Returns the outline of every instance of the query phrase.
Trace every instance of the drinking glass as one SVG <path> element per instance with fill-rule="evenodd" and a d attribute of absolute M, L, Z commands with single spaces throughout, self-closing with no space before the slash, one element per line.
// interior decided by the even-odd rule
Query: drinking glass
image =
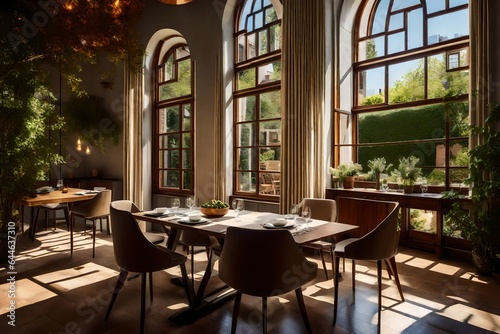
<path fill-rule="evenodd" d="M 386 183 L 382 183 L 381 186 L 381 190 L 385 192 L 386 191 L 388 190 L 388 184 Z"/>
<path fill-rule="evenodd" d="M 195 198 L 192 196 L 188 196 L 186 199 L 186 205 L 189 209 L 189 212 L 191 212 L 193 207 L 195 203 Z"/>
<path fill-rule="evenodd" d="M 428 189 L 428 185 L 426 180 L 423 180 L 421 184 L 420 185 L 420 186 L 423 196 L 425 193 Z"/>
<path fill-rule="evenodd" d="M 298 205 L 296 204 L 292 204 L 290 208 L 290 213 L 292 217 L 292 219 L 294 219 L 295 221 L 295 219 L 298 215 Z"/>
<path fill-rule="evenodd" d="M 177 210 L 180 206 L 180 199 L 178 198 L 173 198 L 171 202 L 171 206 L 173 210 L 173 211 L 175 214 Z"/>
<path fill-rule="evenodd" d="M 63 180 L 62 179 L 58 179 L 60 180 L 57 180 L 56 189 L 59 190 L 63 188 L 64 188 Z"/>
<path fill-rule="evenodd" d="M 240 212 L 244 210 L 244 200 L 240 199 L 238 201 L 237 199 L 237 204 L 236 208 L 237 212 L 237 218 L 239 219 Z"/>
<path fill-rule="evenodd" d="M 301 211 L 301 215 L 304 219 L 306 223 L 306 228 L 308 228 L 308 224 L 312 215 L 312 212 L 310 207 L 308 206 L 303 206 Z"/>

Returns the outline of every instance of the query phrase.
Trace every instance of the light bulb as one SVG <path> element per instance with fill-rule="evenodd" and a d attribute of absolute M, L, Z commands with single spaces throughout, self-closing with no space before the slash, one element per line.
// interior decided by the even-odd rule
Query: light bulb
<path fill-rule="evenodd" d="M 79 151 L 83 150 L 82 149 L 81 145 L 81 141 L 79 137 L 77 140 L 76 146 L 76 150 Z"/>
<path fill-rule="evenodd" d="M 92 154 L 91 153 L 89 146 L 88 145 L 85 151 L 85 154 L 88 155 Z"/>

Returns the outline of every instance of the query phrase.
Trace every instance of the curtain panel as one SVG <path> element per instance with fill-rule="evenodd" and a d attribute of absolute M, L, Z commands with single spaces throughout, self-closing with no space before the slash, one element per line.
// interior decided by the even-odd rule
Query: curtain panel
<path fill-rule="evenodd" d="M 489 16 L 489 0 L 470 0 L 469 8 L 470 22 L 470 81 L 469 108 L 470 112 L 469 117 L 471 126 L 483 127 L 485 124 L 484 120 L 489 113 L 489 105 L 491 101 L 491 77 L 490 54 L 491 50 L 490 45 L 490 32 L 491 22 Z M 482 142 L 482 138 L 471 134 L 469 145 L 470 150 Z"/>
<path fill-rule="evenodd" d="M 142 164 L 143 166 L 142 141 L 143 133 L 142 129 L 143 125 L 142 119 L 143 109 L 143 74 L 139 71 L 134 71 L 125 66 L 124 91 L 124 109 L 123 132 L 123 157 L 124 161 L 123 182 L 123 190 L 124 198 L 133 201 L 141 210 L 144 206 L 143 199 L 143 171 Z"/>
<path fill-rule="evenodd" d="M 325 47 L 325 23 L 324 0 L 283 0 L 282 39 L 282 138 L 281 191 L 280 210 L 283 214 L 288 211 L 291 204 L 299 203 L 302 198 L 309 197 L 324 198 L 325 186 L 325 158 L 323 137 L 325 71 L 324 67 Z"/>

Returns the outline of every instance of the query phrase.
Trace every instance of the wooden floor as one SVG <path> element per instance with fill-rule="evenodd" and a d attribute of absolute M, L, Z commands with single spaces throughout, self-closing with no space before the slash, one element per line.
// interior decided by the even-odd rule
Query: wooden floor
<path fill-rule="evenodd" d="M 140 279 L 127 281 L 117 300 L 108 322 L 103 320 L 119 269 L 114 260 L 111 237 L 98 232 L 95 260 L 92 256 L 92 243 L 88 236 L 76 234 L 75 254 L 69 255 L 69 235 L 61 224 L 56 231 L 39 231 L 33 244 L 26 234 L 18 236 L 16 262 L 15 299 L 8 299 L 7 269 L 0 269 L 0 333 L 137 333 L 139 328 Z M 469 264 L 453 260 L 439 259 L 433 254 L 400 247 L 397 261 L 406 301 L 401 303 L 395 283 L 384 272 L 383 291 L 382 333 L 489 333 L 500 332 L 500 287 L 497 276 L 487 277 L 477 276 Z M 377 333 L 377 312 L 376 268 L 370 263 L 360 262 L 357 266 L 356 303 L 352 299 L 350 263 L 348 261 L 344 278 L 340 283 L 338 320 L 336 326 L 332 326 L 333 298 L 333 282 L 325 280 L 323 272 L 318 272 L 318 278 L 303 289 L 306 306 L 314 333 Z M 179 274 L 178 268 L 154 274 L 154 301 L 146 305 L 146 333 L 230 333 L 233 301 L 229 301 L 210 313 L 189 325 L 176 325 L 167 318 L 187 306 L 183 289 L 170 283 L 170 278 Z M 293 293 L 269 299 L 268 312 L 268 333 L 306 333 Z M 261 333 L 260 299 L 243 295 L 237 333 Z M 9 325 L 5 310 L 9 300 L 16 300 L 15 327 Z M 195 256 L 197 277 L 199 281 L 206 260 L 205 252 L 200 252 Z M 210 290 L 222 285 L 217 277 L 212 277 Z M 311 258 L 320 262 L 318 257 L 310 254 Z"/>

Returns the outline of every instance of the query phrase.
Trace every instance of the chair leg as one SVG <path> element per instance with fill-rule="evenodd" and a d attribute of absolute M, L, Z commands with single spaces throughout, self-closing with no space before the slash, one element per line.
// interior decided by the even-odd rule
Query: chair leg
<path fill-rule="evenodd" d="M 49 217 L 48 210 L 44 210 L 45 212 L 45 229 L 48 230 L 49 221 Z"/>
<path fill-rule="evenodd" d="M 142 273 L 141 276 L 141 307 L 140 326 L 140 333 L 142 334 L 144 333 L 145 315 L 145 299 L 146 279 L 146 273 Z"/>
<path fill-rule="evenodd" d="M 334 261 L 334 247 L 330 246 L 331 263 L 332 265 L 332 274 L 335 275 L 338 273 L 340 275 L 341 275 L 340 272 L 339 272 L 335 270 Z"/>
<path fill-rule="evenodd" d="M 266 334 L 267 332 L 267 297 L 262 297 L 262 314 L 263 334 Z"/>
<path fill-rule="evenodd" d="M 93 235 L 93 250 L 92 257 L 95 258 L 95 250 L 96 234 L 96 224 L 94 219 L 93 221 L 92 229 Z"/>
<path fill-rule="evenodd" d="M 355 265 L 355 261 L 356 260 L 352 259 L 352 286 L 353 302 L 354 305 L 355 301 L 355 272 L 356 274 Z"/>
<path fill-rule="evenodd" d="M 377 268 L 378 288 L 378 333 L 380 333 L 381 323 L 381 307 L 382 299 L 381 295 L 382 287 L 382 282 L 381 278 L 382 274 L 382 262 L 383 261 L 379 260 L 377 262 Z"/>
<path fill-rule="evenodd" d="M 396 264 L 395 257 L 391 257 L 389 260 L 389 263 L 395 280 L 401 297 L 402 301 L 405 301 L 402 289 L 400 282 Z"/>
<path fill-rule="evenodd" d="M 338 306 L 338 299 L 339 281 L 339 277 L 338 275 L 334 275 L 334 308 L 333 323 L 335 326 L 337 316 Z M 334 256 L 335 262 L 334 260 L 335 266 L 335 271 L 338 272 L 340 263 L 340 259 L 338 256 Z"/>
<path fill-rule="evenodd" d="M 194 246 L 190 246 L 192 247 L 188 248 L 188 254 L 190 251 L 191 255 L 191 259 L 190 257 L 191 265 L 191 283 L 193 286 L 194 288 Z"/>
<path fill-rule="evenodd" d="M 36 234 L 36 227 L 39 213 L 39 209 L 37 206 L 34 217 L 34 220 L 32 216 L 32 221 L 33 221 L 32 225 L 30 229 L 30 231 L 32 242 L 34 242 L 35 232 Z"/>
<path fill-rule="evenodd" d="M 301 287 L 300 287 L 295 290 L 297 299 L 299 306 L 300 311 L 305 325 L 306 329 L 309 334 L 312 333 L 312 332 L 305 305 L 303 297 L 303 295 Z"/>
<path fill-rule="evenodd" d="M 232 321 L 231 330 L 231 334 L 235 334 L 236 332 L 237 323 L 239 311 L 242 295 L 243 294 L 239 291 L 237 291 L 234 303 Z"/>
<path fill-rule="evenodd" d="M 321 257 L 322 263 L 324 270 L 326 278 L 326 280 L 330 279 L 328 278 L 328 274 L 325 261 L 324 258 L 324 253 L 322 249 L 319 250 Z"/>
<path fill-rule="evenodd" d="M 150 301 L 152 304 L 153 298 L 153 272 L 149 272 L 149 280 L 150 296 Z"/>
<path fill-rule="evenodd" d="M 120 271 L 119 276 L 112 295 L 112 298 L 108 307 L 108 309 L 105 317 L 105 321 L 107 321 L 116 299 L 119 292 L 123 286 L 124 283 L 129 272 L 123 269 L 120 269 Z"/>
<path fill-rule="evenodd" d="M 105 217 L 106 221 L 107 235 L 111 235 L 110 220 L 110 216 L 106 216 L 108 217 Z"/>
<path fill-rule="evenodd" d="M 66 222 L 67 230 L 70 231 L 70 225 L 69 227 L 70 221 L 69 217 L 70 215 L 69 210 L 67 206 L 66 206 L 63 211 L 64 211 L 65 220 Z"/>

